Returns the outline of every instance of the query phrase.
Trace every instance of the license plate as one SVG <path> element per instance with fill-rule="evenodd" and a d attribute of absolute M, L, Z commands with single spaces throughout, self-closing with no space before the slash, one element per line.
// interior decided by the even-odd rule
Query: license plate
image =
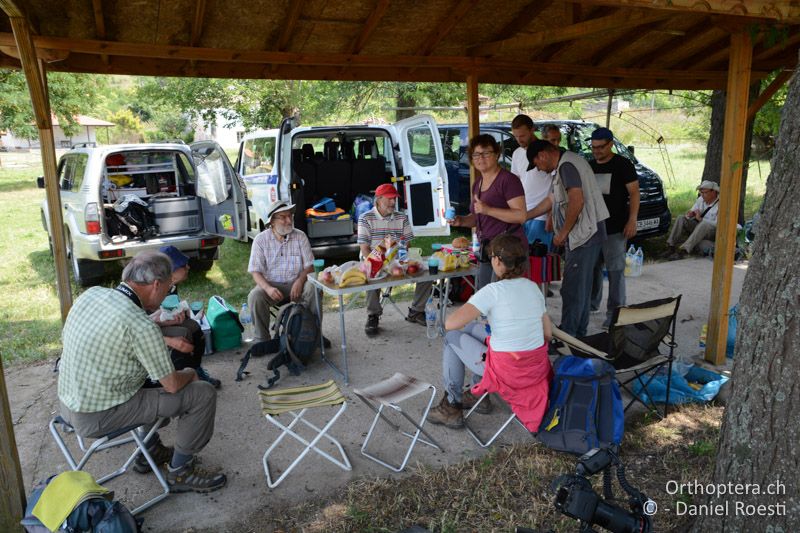
<path fill-rule="evenodd" d="M 637 220 L 637 230 L 642 230 L 656 228 L 659 226 L 660 218 L 649 218 L 651 219 Z"/>

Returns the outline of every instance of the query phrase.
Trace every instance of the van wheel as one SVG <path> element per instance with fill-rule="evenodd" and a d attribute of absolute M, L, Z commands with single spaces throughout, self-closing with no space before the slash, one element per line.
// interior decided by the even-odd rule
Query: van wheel
<path fill-rule="evenodd" d="M 87 287 L 97 284 L 103 277 L 105 271 L 104 266 L 101 262 L 81 259 L 77 259 L 73 251 L 73 244 L 71 237 L 67 236 L 67 253 L 71 268 L 74 282 L 81 287 Z"/>

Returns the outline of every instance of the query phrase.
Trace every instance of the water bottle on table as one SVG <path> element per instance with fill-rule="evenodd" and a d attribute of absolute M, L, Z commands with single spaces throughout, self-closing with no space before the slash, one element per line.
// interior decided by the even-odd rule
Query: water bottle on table
<path fill-rule="evenodd" d="M 433 339 L 438 336 L 437 325 L 437 310 L 432 298 L 431 296 L 428 300 L 425 306 L 426 334 L 429 339 Z"/>
<path fill-rule="evenodd" d="M 243 302 L 239 316 L 240 321 L 244 329 L 242 334 L 242 338 L 243 342 L 252 342 L 254 338 L 254 328 L 252 316 L 247 304 Z"/>

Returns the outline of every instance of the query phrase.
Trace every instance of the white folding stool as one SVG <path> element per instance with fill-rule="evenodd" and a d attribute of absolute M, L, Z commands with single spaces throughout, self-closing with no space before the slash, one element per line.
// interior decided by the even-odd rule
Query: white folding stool
<path fill-rule="evenodd" d="M 489 393 L 484 393 L 473 406 L 464 416 L 464 426 L 467 431 L 476 441 L 480 446 L 485 448 L 491 445 L 502 432 L 515 420 L 527 433 L 527 429 L 512 411 L 510 415 L 495 433 L 487 440 L 483 441 L 477 433 L 469 426 L 468 419 L 482 401 L 486 398 Z"/>
<path fill-rule="evenodd" d="M 259 390 L 262 412 L 268 421 L 280 429 L 281 433 L 264 454 L 262 461 L 269 488 L 275 488 L 296 467 L 309 451 L 313 450 L 345 471 L 351 471 L 352 467 L 342 445 L 326 433 L 346 409 L 347 403 L 339 388 L 332 379 L 320 385 L 273 390 Z M 273 482 L 268 461 L 269 456 L 287 434 L 305 446 L 303 450 L 277 479 Z M 309 409 L 337 405 L 341 406 L 324 427 L 320 428 L 303 418 Z M 322 437 L 328 439 L 338 450 L 342 457 L 341 461 L 316 446 Z M 317 433 L 310 441 L 296 433 L 294 429 L 299 421 Z M 288 413 L 294 418 L 288 425 L 281 424 L 276 417 Z"/>
<path fill-rule="evenodd" d="M 95 452 L 135 442 L 136 446 L 134 451 L 120 468 L 97 479 L 97 483 L 101 485 L 105 482 L 124 474 L 140 454 L 144 456 L 163 489 L 161 493 L 132 510 L 131 514 L 135 515 L 145 510 L 169 496 L 169 486 L 160 468 L 155 462 L 144 443 L 149 441 L 164 422 L 165 418 L 160 418 L 151 426 L 135 426 L 118 429 L 94 440 L 91 445 L 87 447 L 83 437 L 77 433 L 71 425 L 60 416 L 55 416 L 49 424 L 50 432 L 72 470 L 82 470 Z M 74 433 L 80 448 L 84 453 L 81 459 L 77 463 L 65 442 L 57 426 L 62 426 L 64 433 Z M 146 434 L 143 438 L 139 432 L 140 427 L 146 429 Z M 128 437 L 122 437 L 127 433 Z"/>
<path fill-rule="evenodd" d="M 392 377 L 362 389 L 354 389 L 353 393 L 376 413 L 361 449 L 362 455 L 396 472 L 400 472 L 405 468 L 414 447 L 418 441 L 443 451 L 443 449 L 423 428 L 436 393 L 436 388 L 432 385 L 397 372 Z M 395 466 L 366 451 L 367 446 L 380 419 L 384 420 L 388 425 L 405 436 L 410 438 L 411 442 L 400 465 Z M 431 396 L 418 422 L 414 421 L 398 404 L 403 401 L 422 393 L 427 390 L 431 390 Z M 385 416 L 382 411 L 386 406 L 404 416 L 403 417 L 417 429 L 413 434 L 404 431 Z M 419 434 L 424 434 L 430 441 L 421 438 Z"/>

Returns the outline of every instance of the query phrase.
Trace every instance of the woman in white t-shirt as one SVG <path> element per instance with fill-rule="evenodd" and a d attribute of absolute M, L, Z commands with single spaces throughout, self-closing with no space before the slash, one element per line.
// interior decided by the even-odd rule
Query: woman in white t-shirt
<path fill-rule="evenodd" d="M 439 405 L 431 411 L 427 421 L 453 428 L 463 427 L 462 409 L 470 409 L 477 400 L 476 392 L 498 392 L 509 404 L 520 419 L 531 431 L 535 431 L 546 407 L 551 369 L 547 353 L 547 345 L 551 337 L 551 321 L 546 313 L 544 297 L 536 284 L 524 277 L 528 261 L 528 252 L 516 236 L 500 235 L 490 242 L 491 265 L 499 281 L 484 286 L 446 320 L 445 327 L 448 331 L 444 339 L 443 362 L 443 377 L 445 393 Z M 466 368 L 473 373 L 473 391 L 463 389 Z M 478 407 L 478 412 L 488 412 L 491 406 L 486 398 Z M 481 315 L 487 317 L 491 332 L 489 336 L 486 324 L 478 321 Z M 518 394 L 523 388 L 525 394 Z"/>

